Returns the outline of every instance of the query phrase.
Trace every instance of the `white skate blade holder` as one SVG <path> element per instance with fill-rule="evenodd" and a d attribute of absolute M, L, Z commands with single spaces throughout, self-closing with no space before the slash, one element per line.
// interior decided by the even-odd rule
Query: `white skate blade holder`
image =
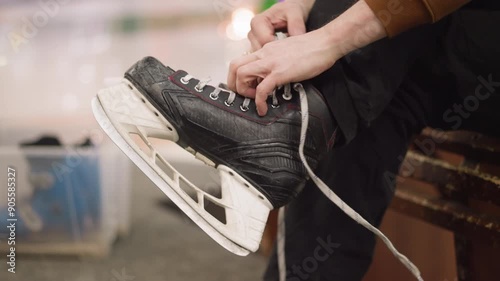
<path fill-rule="evenodd" d="M 214 196 L 194 185 L 161 155 L 151 142 L 152 138 L 157 138 L 177 142 L 179 137 L 175 129 L 128 80 L 124 79 L 120 84 L 101 90 L 92 102 L 93 113 L 100 126 L 113 141 L 169 198 L 175 204 L 202 229 L 212 238 L 222 246 L 236 255 L 245 256 L 258 249 L 272 204 L 256 189 L 246 180 L 230 168 L 224 165 L 216 166 L 209 158 L 190 148 L 186 150 L 205 163 L 217 169 L 220 179 L 220 198 Z M 214 216 L 205 209 L 209 202 L 223 208 L 225 215 L 224 222 Z M 148 147 L 151 152 L 143 151 L 133 139 L 133 135 L 138 136 Z M 193 194 L 188 194 L 187 189 Z"/>

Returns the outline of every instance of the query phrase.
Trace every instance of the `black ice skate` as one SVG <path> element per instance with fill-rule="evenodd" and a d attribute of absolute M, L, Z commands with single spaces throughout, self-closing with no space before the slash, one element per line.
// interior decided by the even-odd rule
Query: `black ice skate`
<path fill-rule="evenodd" d="M 314 169 L 323 155 L 333 146 L 335 127 L 330 112 L 321 94 L 312 86 L 306 83 L 285 86 L 273 93 L 268 100 L 269 110 L 264 118 L 257 115 L 254 101 L 224 89 L 207 85 L 208 81 L 196 79 L 184 71 L 175 71 L 150 56 L 138 62 L 127 71 L 122 84 L 100 91 L 93 102 L 94 113 L 99 123 L 111 138 L 146 175 L 185 213 L 217 242 L 235 254 L 245 255 L 258 249 L 269 211 L 287 204 L 300 192 L 308 176 L 299 156 L 299 144 L 301 137 L 301 96 L 307 99 L 310 122 L 304 147 L 304 154 L 310 167 Z M 149 138 L 160 138 L 172 141 L 208 165 L 216 168 L 220 176 L 220 196 L 213 196 L 193 184 L 158 153 Z M 205 209 L 208 202 L 224 208 L 224 220 L 217 219 Z M 132 138 L 135 134 L 149 146 L 150 152 L 141 150 Z M 186 188 L 196 195 L 186 193 Z"/>

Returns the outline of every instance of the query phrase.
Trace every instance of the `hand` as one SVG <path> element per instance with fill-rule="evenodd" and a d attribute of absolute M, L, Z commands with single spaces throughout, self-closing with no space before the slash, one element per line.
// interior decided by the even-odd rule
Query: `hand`
<path fill-rule="evenodd" d="M 277 30 L 283 29 L 287 29 L 289 36 L 294 36 L 306 33 L 305 22 L 315 0 L 287 0 L 287 1 L 275 4 L 270 8 L 262 13 L 255 16 L 251 22 L 251 30 L 248 34 L 248 38 L 251 44 L 253 51 L 256 51 L 266 44 L 275 40 L 274 36 Z"/>
<path fill-rule="evenodd" d="M 289 0 L 281 4 L 276 4 L 275 10 L 269 9 L 269 15 L 280 15 L 281 17 L 274 17 L 274 21 L 270 20 L 262 32 L 253 27 L 249 38 L 255 34 L 253 46 L 258 47 L 255 52 L 232 61 L 230 65 L 228 80 L 228 87 L 242 95 L 255 99 L 258 113 L 262 116 L 267 113 L 267 106 L 266 102 L 268 95 L 278 86 L 293 82 L 298 82 L 315 77 L 325 71 L 344 55 L 387 36 L 384 26 L 364 0 L 359 0 L 350 8 L 325 26 L 309 33 L 294 36 L 274 42 L 274 28 L 281 28 L 287 26 L 289 30 L 299 30 L 289 26 L 291 15 L 282 11 L 287 11 L 285 4 L 298 6 L 299 0 Z M 306 11 L 312 7 L 313 0 L 302 0 Z M 270 42 L 265 45 L 260 42 Z"/>
<path fill-rule="evenodd" d="M 241 57 L 232 61 L 230 65 L 228 80 L 228 84 L 229 88 L 246 97 L 255 98 L 258 115 L 262 116 L 267 113 L 267 106 L 266 101 L 269 94 L 278 86 L 293 82 L 298 82 L 315 77 L 329 68 L 340 58 L 337 48 L 333 47 L 329 37 L 325 29 L 319 29 L 312 32 L 268 43 L 255 52 Z"/>

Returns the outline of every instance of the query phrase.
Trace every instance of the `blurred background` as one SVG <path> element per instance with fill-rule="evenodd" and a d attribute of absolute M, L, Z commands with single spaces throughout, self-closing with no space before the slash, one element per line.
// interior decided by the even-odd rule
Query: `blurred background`
<path fill-rule="evenodd" d="M 98 127 L 91 112 L 90 102 L 99 89 L 118 83 L 128 67 L 144 56 L 153 55 L 172 68 L 186 70 L 198 77 L 211 77 L 215 83 L 225 82 L 229 61 L 248 49 L 246 38 L 251 17 L 262 8 L 262 1 L 216 0 L 165 1 L 113 0 L 69 0 L 19 1 L 1 0 L 0 5 L 0 154 L 2 174 L 8 164 L 14 166 L 17 172 L 16 274 L 7 273 L 8 240 L 6 186 L 2 184 L 0 190 L 0 280 L 128 281 L 137 280 L 259 280 L 265 268 L 266 260 L 261 254 L 243 258 L 235 256 L 218 245 L 187 218 L 172 207 L 167 198 L 112 144 Z M 1 175 L 2 182 L 6 182 L 5 175 Z"/>
<path fill-rule="evenodd" d="M 231 254 L 214 242 L 171 204 L 165 196 L 112 144 L 98 127 L 91 112 L 90 102 L 99 89 L 116 84 L 128 67 L 144 56 L 153 56 L 174 69 L 184 69 L 196 77 L 212 77 L 212 83 L 225 82 L 229 62 L 250 48 L 246 38 L 252 16 L 275 2 L 260 0 L 214 0 L 166 1 L 112 0 L 0 0 L 0 161 L 2 174 L 0 178 L 0 280 L 49 281 L 214 280 L 220 281 L 261 280 L 274 237 L 273 226 L 268 230 L 260 252 L 243 258 Z M 417 264 L 424 264 L 424 274 L 436 276 L 428 280 L 454 280 L 453 253 L 453 236 L 448 232 L 438 230 L 390 213 L 384 226 L 401 250 L 418 259 Z M 9 165 L 16 169 L 16 274 L 8 273 L 6 256 L 9 252 L 7 242 L 9 236 L 5 171 Z M 378 247 L 376 261 L 366 280 L 413 280 L 384 247 Z M 427 236 L 428 249 L 432 247 L 434 260 L 429 259 L 429 253 L 417 253 L 422 244 L 414 243 Z M 199 168 L 196 163 L 188 163 L 179 156 L 174 160 L 196 172 Z M 406 220 L 406 228 L 398 223 Z"/>

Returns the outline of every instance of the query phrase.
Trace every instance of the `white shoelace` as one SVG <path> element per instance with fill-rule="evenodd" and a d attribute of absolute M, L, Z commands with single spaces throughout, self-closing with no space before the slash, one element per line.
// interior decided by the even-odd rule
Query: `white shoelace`
<path fill-rule="evenodd" d="M 334 193 L 320 178 L 316 176 L 308 164 L 304 154 L 304 148 L 309 118 L 308 103 L 305 90 L 300 83 L 294 83 L 294 89 L 299 92 L 302 118 L 301 125 L 301 130 L 299 148 L 299 153 L 301 160 L 307 171 L 310 177 L 313 181 L 326 197 L 341 209 L 346 214 L 351 218 L 375 234 L 386 244 L 389 249 L 400 261 L 405 266 L 406 266 L 419 281 L 423 281 L 419 269 L 405 256 L 398 252 L 390 240 L 378 229 L 372 225 Z M 277 251 L 279 272 L 280 276 L 279 281 L 286 281 L 285 243 L 285 223 L 284 206 L 279 210 L 278 220 Z"/>
<path fill-rule="evenodd" d="M 212 100 L 216 100 L 219 98 L 219 94 L 223 91 L 229 93 L 228 97 L 224 103 L 227 106 L 232 106 L 236 97 L 236 92 L 226 90 L 219 87 L 215 87 L 215 89 L 208 95 Z M 204 88 L 211 80 L 211 78 L 205 78 L 200 80 L 194 88 L 197 92 L 203 92 Z M 286 100 L 290 100 L 292 97 L 291 88 L 290 84 L 286 84 L 284 90 L 282 97 Z M 239 106 L 242 111 L 248 111 L 251 100 L 250 98 L 244 98 L 244 102 Z M 272 107 L 275 108 L 279 107 L 279 102 L 276 95 L 276 89 L 271 93 L 272 99 Z M 190 81 L 190 80 L 194 79 L 194 76 L 187 74 L 185 76 L 181 77 L 180 82 L 187 85 Z"/>

